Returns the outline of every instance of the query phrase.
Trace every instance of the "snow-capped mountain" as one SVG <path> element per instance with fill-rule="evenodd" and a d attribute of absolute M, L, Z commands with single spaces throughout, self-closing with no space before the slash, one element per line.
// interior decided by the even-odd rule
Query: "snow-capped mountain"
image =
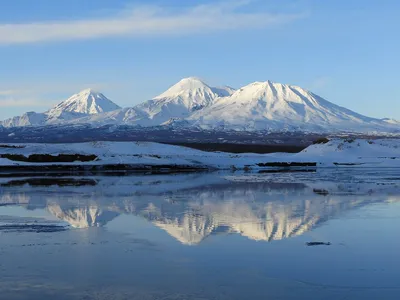
<path fill-rule="evenodd" d="M 212 104 L 216 99 L 231 95 L 235 90 L 229 87 L 211 87 L 198 78 L 190 77 L 181 80 L 176 84 L 171 87 L 165 92 L 154 98 L 132 108 L 126 108 L 103 114 L 90 116 L 79 120 L 80 123 L 101 124 L 124 124 L 146 126 L 156 126 L 164 124 L 169 124 L 187 118 L 194 112 L 202 109 Z"/>
<path fill-rule="evenodd" d="M 248 85 L 235 92 L 230 96 L 218 99 L 211 105 L 206 108 L 191 115 L 188 119 L 194 121 L 201 126 L 214 127 L 222 126 L 230 128 L 253 130 L 271 129 L 275 130 L 290 129 L 308 130 L 341 129 L 368 127 L 377 127 L 386 125 L 379 120 L 363 116 L 345 108 L 336 105 L 310 92 L 299 87 L 265 81 L 267 82 L 256 82 Z"/>
<path fill-rule="evenodd" d="M 122 109 L 103 95 L 90 89 L 82 91 L 44 113 L 36 113 L 32 112 L 0 122 L 3 127 L 32 126 L 38 126 L 52 124 L 89 124 L 93 126 L 112 125 L 128 125 L 148 127 L 154 126 L 191 127 L 218 130 L 261 131 L 353 132 L 371 132 L 400 133 L 400 122 L 390 119 L 378 119 L 364 116 L 345 108 L 334 104 L 309 91 L 297 86 L 276 83 L 269 81 L 252 83 L 237 90 L 227 86 L 223 87 L 212 87 L 196 77 L 189 77 L 180 81 L 158 96 L 133 107 Z"/>
<path fill-rule="evenodd" d="M 102 94 L 95 91 L 91 89 L 86 89 L 77 94 L 72 96 L 66 100 L 58 104 L 47 112 L 48 115 L 56 115 L 61 113 L 68 112 L 84 114 L 96 114 L 108 112 L 116 110 L 120 108 L 119 106 L 107 98 Z"/>
<path fill-rule="evenodd" d="M 199 79 L 194 77 L 193 77 L 183 79 L 179 82 L 171 87 L 165 92 L 158 96 L 137 106 L 138 109 L 146 113 L 151 121 L 151 125 L 159 125 L 173 118 L 179 118 L 183 119 L 189 117 L 189 115 L 196 111 L 201 110 L 210 105 L 218 98 L 231 95 L 234 90 L 228 87 L 218 88 L 211 87 Z"/>
<path fill-rule="evenodd" d="M 172 103 L 182 106 L 189 110 L 197 110 L 210 104 L 217 98 L 223 96 L 228 95 L 232 92 L 230 90 L 221 88 L 213 88 L 208 85 L 201 80 L 197 78 L 193 77 L 189 77 L 181 80 L 176 84 L 171 87 L 165 92 L 156 97 L 152 101 L 159 106 Z M 146 102 L 140 106 L 146 107 Z M 153 112 L 150 108 L 148 112 Z"/>
<path fill-rule="evenodd" d="M 6 127 L 17 127 L 32 126 L 36 126 L 45 125 L 46 123 L 47 117 L 45 113 L 27 112 L 20 116 L 16 116 L 5 120 L 4 121 L 0 121 L 0 125 Z"/>
<path fill-rule="evenodd" d="M 0 122 L 0 125 L 7 127 L 38 126 L 52 124 L 59 124 L 73 120 L 80 119 L 90 115 L 92 115 L 114 111 L 121 108 L 102 94 L 90 89 L 86 89 L 62 102 L 47 111 L 43 113 L 30 112 L 26 113 L 21 116 L 14 117 Z"/>

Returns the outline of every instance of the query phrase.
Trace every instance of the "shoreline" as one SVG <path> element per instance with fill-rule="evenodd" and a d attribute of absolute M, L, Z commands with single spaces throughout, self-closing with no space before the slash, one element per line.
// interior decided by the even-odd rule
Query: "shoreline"
<path fill-rule="evenodd" d="M 368 140 L 361 140 L 337 139 L 318 144 L 311 145 L 299 153 L 272 153 L 268 154 L 244 153 L 208 152 L 185 147 L 145 142 L 105 142 L 62 144 L 11 144 L 3 145 L 0 149 L 0 178 L 13 174 L 44 173 L 92 174 L 111 173 L 119 174 L 140 173 L 170 173 L 207 172 L 221 170 L 258 172 L 276 172 L 325 168 L 375 168 L 400 167 L 400 140 L 396 139 Z"/>

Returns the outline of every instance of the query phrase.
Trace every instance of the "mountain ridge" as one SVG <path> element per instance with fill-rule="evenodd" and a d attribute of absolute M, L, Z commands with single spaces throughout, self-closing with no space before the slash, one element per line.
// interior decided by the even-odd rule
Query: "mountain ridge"
<path fill-rule="evenodd" d="M 29 112 L 25 113 L 21 116 L 16 116 L 0 122 L 0 125 L 7 127 L 39 126 L 58 124 L 80 119 L 90 115 L 104 113 L 120 109 L 120 107 L 102 94 L 90 88 L 83 90 L 80 92 L 59 103 L 43 113 Z"/>
<path fill-rule="evenodd" d="M 269 80 L 253 82 L 237 90 L 227 86 L 213 87 L 196 77 L 189 77 L 181 80 L 156 97 L 132 107 L 121 108 L 102 94 L 91 89 L 86 89 L 62 102 L 43 113 L 30 112 L 0 122 L 3 127 L 38 126 L 53 124 L 89 124 L 93 126 L 110 125 L 125 125 L 151 127 L 156 126 L 184 126 L 202 129 L 247 131 L 299 131 L 322 132 L 400 132 L 400 122 L 392 119 L 379 119 L 365 116 L 330 102 L 312 92 L 295 85 L 280 84 Z"/>
<path fill-rule="evenodd" d="M 63 101 L 52 108 L 48 112 L 48 114 L 63 112 L 71 112 L 85 114 L 95 114 L 107 112 L 115 110 L 121 108 L 121 107 L 114 103 L 106 97 L 101 93 L 89 88 L 78 93 L 73 95 L 69 98 L 67 100 Z"/>
<path fill-rule="evenodd" d="M 297 86 L 275 83 L 271 81 L 254 82 L 238 90 L 230 96 L 219 99 L 211 106 L 207 108 L 203 111 L 197 112 L 188 119 L 201 120 L 202 125 L 216 126 L 215 121 L 219 118 L 230 125 L 241 127 L 246 124 L 248 129 L 264 129 L 266 120 L 270 122 L 270 126 L 276 130 L 284 128 L 287 124 L 294 128 L 298 128 L 307 127 L 317 129 L 321 127 L 343 126 L 340 123 L 357 123 L 362 123 L 379 122 L 379 120 L 361 115 L 350 110 L 332 103 L 309 91 Z"/>

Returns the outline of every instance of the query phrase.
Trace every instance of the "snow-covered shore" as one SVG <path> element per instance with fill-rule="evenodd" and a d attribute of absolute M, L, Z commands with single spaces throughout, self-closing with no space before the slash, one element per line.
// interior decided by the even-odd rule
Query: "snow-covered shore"
<path fill-rule="evenodd" d="M 335 139 L 323 144 L 311 145 L 300 153 L 292 154 L 287 153 L 255 154 L 251 153 L 239 154 L 216 152 L 206 152 L 185 147 L 145 142 L 100 142 L 65 144 L 9 144 L 0 146 L 0 169 L 16 167 L 28 167 L 32 169 L 36 166 L 81 166 L 101 168 L 107 166 L 114 166 L 117 170 L 119 166 L 124 166 L 124 169 L 140 169 L 148 167 L 172 168 L 215 169 L 252 169 L 286 167 L 344 167 L 348 166 L 367 167 L 400 167 L 400 139 L 354 140 Z M 77 160 L 67 162 L 60 159 L 51 162 L 40 159 L 28 159 L 33 155 L 39 156 L 47 155 L 50 160 L 60 155 L 70 158 L 77 155 Z M 79 158 L 80 155 L 86 159 Z"/>

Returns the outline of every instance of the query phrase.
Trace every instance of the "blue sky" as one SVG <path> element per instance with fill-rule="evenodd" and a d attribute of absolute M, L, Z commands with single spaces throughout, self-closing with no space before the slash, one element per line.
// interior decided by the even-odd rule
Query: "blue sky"
<path fill-rule="evenodd" d="M 254 81 L 268 80 L 302 86 L 335 103 L 369 116 L 400 118 L 400 91 L 398 87 L 400 64 L 400 41 L 398 37 L 400 2 L 393 0 L 340 0 L 332 1 L 310 0 L 229 0 L 225 1 L 213 0 L 162 0 L 131 1 L 125 0 L 1 0 L 0 21 L 0 119 L 20 114 L 26 111 L 44 111 L 54 104 L 87 87 L 95 88 L 121 106 L 132 106 L 157 95 L 182 78 L 190 76 L 200 77 L 212 85 L 226 85 L 240 87 Z"/>

